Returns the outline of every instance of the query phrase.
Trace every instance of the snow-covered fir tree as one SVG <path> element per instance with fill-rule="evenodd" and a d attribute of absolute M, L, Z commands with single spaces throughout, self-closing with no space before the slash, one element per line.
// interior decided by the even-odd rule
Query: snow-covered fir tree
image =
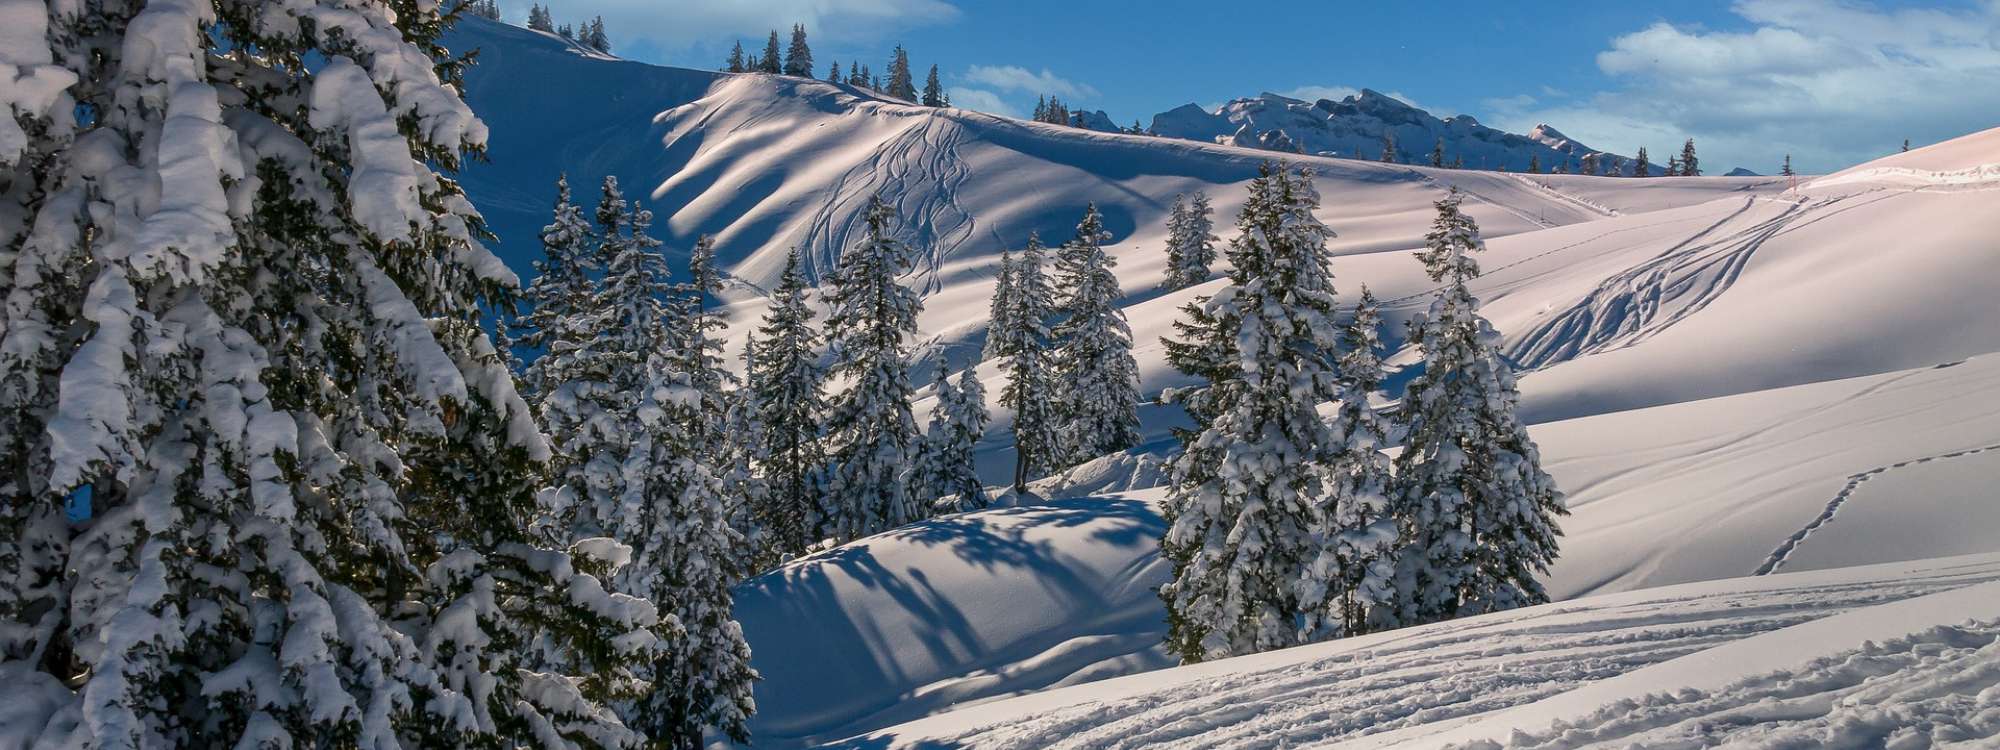
<path fill-rule="evenodd" d="M 1784 157 L 1780 172 L 1781 176 L 1791 177 L 1796 174 L 1791 164 L 1791 157 L 1787 153 Z"/>
<path fill-rule="evenodd" d="M 923 445 L 913 476 L 913 488 L 921 489 L 921 497 L 935 499 L 934 511 L 940 513 L 961 512 L 985 508 L 989 501 L 974 469 L 973 448 L 983 435 L 988 416 L 985 406 L 983 385 L 969 368 L 961 374 L 956 385 L 951 381 L 949 369 L 940 363 L 934 388 L 935 399 Z"/>
<path fill-rule="evenodd" d="M 921 439 L 911 409 L 912 388 L 908 376 L 908 344 L 916 332 L 921 299 L 897 280 L 914 262 L 909 248 L 889 235 L 894 212 L 877 196 L 870 201 L 863 240 L 843 252 L 827 299 L 831 307 L 827 330 L 833 361 L 830 375 L 847 380 L 849 387 L 834 399 L 826 425 L 830 456 L 828 499 L 815 533 L 841 543 L 927 517 L 927 511 L 909 491 L 904 475 Z"/>
<path fill-rule="evenodd" d="M 1418 256 L 1430 278 L 1443 284 L 1427 312 L 1411 322 L 1411 340 L 1422 351 L 1421 373 L 1407 386 L 1400 413 L 1407 424 L 1390 501 L 1401 528 L 1398 620 L 1405 625 L 1546 602 L 1549 598 L 1536 577 L 1557 555 L 1557 517 L 1567 513 L 1554 482 L 1539 466 L 1537 449 L 1514 412 L 1518 399 L 1513 373 L 1497 348 L 1497 335 L 1481 315 L 1467 284 L 1480 273 L 1472 254 L 1484 248 L 1474 221 L 1460 210 L 1461 196 L 1455 193 L 1437 202 L 1437 217 Z"/>
<path fill-rule="evenodd" d="M 1204 192 L 1196 191 L 1190 200 L 1185 194 L 1177 196 L 1170 215 L 1168 229 L 1168 268 L 1163 287 L 1172 290 L 1185 288 L 1206 281 L 1211 275 L 1211 265 L 1215 258 L 1217 238 L 1213 233 L 1212 208 Z"/>
<path fill-rule="evenodd" d="M 1038 235 L 1031 234 L 1020 256 L 1012 262 L 1004 298 L 995 297 L 1004 326 L 992 334 L 997 342 L 988 357 L 1000 358 L 1007 381 L 1000 398 L 1000 404 L 1014 412 L 1012 425 L 1016 451 L 1016 466 L 1013 488 L 1016 493 L 1025 492 L 1027 482 L 1055 468 L 1061 451 L 1060 428 L 1055 407 L 1055 387 L 1050 334 L 1047 322 L 1053 310 L 1053 292 L 1045 271 L 1044 249 Z"/>
<path fill-rule="evenodd" d="M 778 31 L 772 30 L 769 34 L 762 56 L 757 59 L 756 72 L 778 74 L 782 72 L 782 59 Z"/>
<path fill-rule="evenodd" d="M 440 4 L 343 1 L 285 3 L 107 2 L 75 7 L 9 3 L 0 151 L 0 307 L 0 451 L 0 667 L 14 740 L 33 747 L 402 747 L 636 745 L 642 739 L 602 706 L 659 643 L 648 629 L 671 630 L 645 601 L 608 593 L 580 560 L 531 540 L 526 526 L 548 448 L 480 321 L 482 310 L 512 307 L 518 280 L 482 244 L 483 224 L 448 173 L 483 146 L 487 130 L 459 98 L 463 62 L 442 49 Z M 532 642 L 562 643 L 571 673 L 538 662 Z"/>
<path fill-rule="evenodd" d="M 841 68 L 836 60 L 829 62 L 827 76 L 825 80 L 829 83 L 839 84 L 843 82 Z"/>
<path fill-rule="evenodd" d="M 585 349 L 599 331 L 588 316 L 595 283 L 592 274 L 601 269 L 598 237 L 581 207 L 575 204 L 565 175 L 557 180 L 557 195 L 551 223 L 542 229 L 540 236 L 544 257 L 532 263 L 537 275 L 521 294 L 528 310 L 519 317 L 517 344 L 543 353 L 523 370 L 523 381 L 532 403 L 538 406 L 543 395 L 549 393 L 553 385 L 571 379 Z"/>
<path fill-rule="evenodd" d="M 656 356 L 646 369 L 653 375 L 638 404 L 633 456 L 625 468 L 630 479 L 622 509 L 633 549 L 631 561 L 616 578 L 621 589 L 643 594 L 665 616 L 671 616 L 683 631 L 645 670 L 651 688 L 623 708 L 628 723 L 646 733 L 655 746 L 685 750 L 704 748 L 704 732 L 710 727 L 739 744 L 750 740 L 745 722 L 755 708 L 751 690 L 758 675 L 749 665 L 751 652 L 731 611 L 735 563 L 744 541 L 729 524 L 724 476 L 713 463 L 711 413 L 719 410 L 704 392 L 702 373 L 685 371 L 680 365 L 700 358 L 686 355 L 675 358 Z"/>
<path fill-rule="evenodd" d="M 907 51 L 899 44 L 893 51 L 889 66 L 887 83 L 884 92 L 890 96 L 914 102 L 918 99 Z"/>
<path fill-rule="evenodd" d="M 502 13 L 497 0 L 465 0 L 459 7 L 465 15 L 474 16 L 498 21 L 501 17 Z"/>
<path fill-rule="evenodd" d="M 1094 204 L 1090 204 L 1074 238 L 1058 250 L 1057 268 L 1060 286 L 1068 291 L 1057 311 L 1060 321 L 1053 333 L 1058 343 L 1054 355 L 1056 389 L 1061 395 L 1058 432 L 1063 438 L 1059 459 L 1062 464 L 1074 464 L 1131 447 L 1138 442 L 1137 406 L 1139 402 L 1137 365 L 1132 355 L 1132 332 L 1118 303 L 1124 297 L 1112 269 L 1116 262 L 1101 247 L 1110 237 Z"/>
<path fill-rule="evenodd" d="M 599 16 L 594 18 L 582 27 L 579 36 L 579 41 L 584 45 L 598 52 L 609 53 L 611 46 L 603 19 Z"/>
<path fill-rule="evenodd" d="M 690 254 L 689 280 L 677 289 L 677 320 L 681 333 L 676 342 L 679 369 L 687 374 L 703 400 L 698 420 L 691 425 L 701 431 L 702 444 L 710 448 L 709 458 L 723 484 L 725 518 L 745 541 L 733 550 L 730 584 L 776 560 L 756 510 L 765 506 L 768 487 L 755 467 L 764 448 L 755 425 L 757 418 L 745 387 L 722 364 L 722 343 L 717 334 L 727 328 L 727 323 L 709 301 L 723 291 L 716 244 L 712 235 L 699 236 Z M 752 356 L 753 349 L 746 347 L 746 356 Z"/>
<path fill-rule="evenodd" d="M 554 33 L 554 24 L 550 10 L 538 3 L 531 5 L 527 21 L 527 28 L 533 30 Z"/>
<path fill-rule="evenodd" d="M 785 74 L 789 75 L 809 78 L 814 75 L 813 55 L 807 42 L 806 30 L 804 24 L 795 24 L 792 31 L 790 43 L 786 51 L 783 68 Z"/>
<path fill-rule="evenodd" d="M 1635 156 L 1633 172 L 1633 177 L 1650 177 L 1651 165 L 1646 147 L 1641 147 Z"/>
<path fill-rule="evenodd" d="M 1699 176 L 1701 172 L 1693 138 L 1688 138 L 1685 143 L 1679 158 L 1680 166 L 1680 176 Z"/>
<path fill-rule="evenodd" d="M 948 105 L 948 95 L 942 87 L 937 66 L 933 64 L 929 70 L 923 90 L 921 102 L 924 106 L 935 107 L 943 107 Z"/>
<path fill-rule="evenodd" d="M 998 357 L 1010 326 L 1008 318 L 1012 303 L 1012 289 L 1015 263 L 1011 249 L 1003 249 L 996 277 L 994 291 L 990 299 L 989 316 L 982 357 L 989 359 Z"/>
<path fill-rule="evenodd" d="M 1174 565 L 1173 579 L 1160 590 L 1168 611 L 1168 649 L 1187 663 L 1293 646 L 1315 636 L 1314 620 L 1335 596 L 1333 572 L 1316 565 L 1323 542 L 1313 534 L 1324 514 L 1325 482 L 1339 456 L 1339 436 L 1317 412 L 1317 404 L 1340 396 L 1333 288 L 1324 245 L 1333 232 L 1312 217 L 1318 202 L 1309 175 L 1266 163 L 1239 217 L 1240 236 L 1229 245 L 1230 283 L 1211 298 L 1188 304 L 1176 326 L 1182 338 L 1166 342 L 1168 359 L 1178 370 L 1205 381 L 1200 387 L 1169 390 L 1166 399 L 1183 405 L 1198 427 L 1182 433 L 1184 452 L 1172 460 L 1162 552 Z"/>
<path fill-rule="evenodd" d="M 1444 139 L 1440 136 L 1436 141 L 1434 148 L 1430 155 L 1430 165 L 1433 167 L 1442 167 L 1446 166 L 1444 144 Z"/>
<path fill-rule="evenodd" d="M 749 71 L 749 65 L 740 39 L 734 45 L 725 62 L 725 71 L 732 73 L 743 73 Z"/>
<path fill-rule="evenodd" d="M 1390 445 L 1388 422 L 1371 406 L 1370 399 L 1383 381 L 1379 336 L 1380 318 L 1375 298 L 1364 285 L 1353 319 L 1344 331 L 1339 366 L 1342 388 L 1332 430 L 1336 443 L 1326 471 L 1326 497 L 1320 504 L 1313 531 L 1319 556 L 1302 579 L 1308 588 L 1300 593 L 1303 602 L 1319 602 L 1319 609 L 1308 612 L 1307 631 L 1314 637 L 1342 637 L 1395 626 L 1395 542 L 1398 528 L 1389 508 L 1388 495 L 1392 480 L 1391 463 L 1383 449 Z"/>
<path fill-rule="evenodd" d="M 869 78 L 861 69 L 858 62 L 850 62 L 849 71 L 846 82 L 848 85 L 860 88 L 866 88 L 869 84 Z"/>
<path fill-rule="evenodd" d="M 827 410 L 822 392 L 823 375 L 818 363 L 818 335 L 811 323 L 813 317 L 797 249 L 793 249 L 762 324 L 752 337 L 756 355 L 748 370 L 748 384 L 756 410 L 764 454 L 761 470 L 767 487 L 763 505 L 755 513 L 777 557 L 797 556 L 820 539 L 814 532 L 824 514 L 820 503 L 827 497 L 822 475 L 825 458 L 821 443 L 822 420 Z"/>
<path fill-rule="evenodd" d="M 1393 163 L 1398 161 L 1396 143 L 1393 132 L 1384 132 L 1380 161 L 1384 163 Z"/>

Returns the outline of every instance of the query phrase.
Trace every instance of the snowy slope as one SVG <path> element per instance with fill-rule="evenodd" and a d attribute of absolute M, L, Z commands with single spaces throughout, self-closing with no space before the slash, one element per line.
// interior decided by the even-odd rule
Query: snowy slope
<path fill-rule="evenodd" d="M 2000 435 L 2000 354 L 1955 364 L 1536 425 L 1530 430 L 1573 510 L 1549 588 L 1559 599 L 1745 576 L 1763 571 L 1794 572 L 1995 551 L 2000 508 L 1991 495 Z M 1156 550 L 1158 490 L 950 517 L 865 540 L 833 554 L 808 558 L 740 589 L 738 610 L 767 681 L 760 687 L 759 744 L 834 738 L 976 701 L 1170 665 L 1162 650 L 1163 608 L 1150 591 L 1168 575 Z"/>
<path fill-rule="evenodd" d="M 1837 661 L 1807 669 L 1836 674 L 1839 654 L 1861 648 L 1863 639 L 1919 635 L 1915 642 L 1877 646 L 1917 658 L 1877 660 L 1879 672 L 1937 677 L 1971 670 L 1974 678 L 1931 688 L 1967 702 L 1993 700 L 1980 692 L 2000 679 L 1989 661 L 2000 611 L 2000 554 L 1787 575 L 1714 581 L 1596 597 L 1103 681 L 959 710 L 830 745 L 857 748 L 1218 748 L 1382 746 L 1428 747 L 1536 726 L 1545 700 L 1556 717 L 1571 718 L 1614 700 L 1687 685 L 1743 694 L 1757 687 L 1731 686 L 1730 677 L 1755 675 L 1804 665 L 1814 657 L 1834 655 Z M 1932 626 L 1960 624 L 1969 616 L 1986 622 L 1955 633 L 1934 631 Z M 1792 710 L 1793 719 L 1808 719 L 1811 704 Z M 1570 691 L 1592 691 L 1574 703 L 1564 702 Z M 1464 724 L 1491 715 L 1496 725 Z M 1987 721 L 1984 731 L 1989 737 L 2000 728 Z"/>

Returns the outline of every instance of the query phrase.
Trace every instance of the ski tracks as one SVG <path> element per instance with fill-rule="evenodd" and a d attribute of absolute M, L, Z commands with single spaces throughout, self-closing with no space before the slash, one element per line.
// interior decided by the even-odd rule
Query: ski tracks
<path fill-rule="evenodd" d="M 1906 460 L 1878 467 L 1851 475 L 1840 491 L 1826 504 L 1821 513 L 1779 544 L 1752 575 L 1766 575 L 1778 572 L 1802 543 L 1815 532 L 1830 522 L 1859 488 L 1870 480 L 1894 470 L 1935 461 L 2000 450 L 2000 443 Z"/>

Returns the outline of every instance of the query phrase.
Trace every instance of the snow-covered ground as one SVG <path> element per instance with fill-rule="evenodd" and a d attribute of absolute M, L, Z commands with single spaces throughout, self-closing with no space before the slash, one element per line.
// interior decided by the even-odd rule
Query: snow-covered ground
<path fill-rule="evenodd" d="M 1933 690 L 1991 704 L 1982 691 L 2000 680 L 1991 659 L 2000 605 L 2000 555 L 1990 555 L 1698 583 L 1601 596 L 1098 682 L 955 711 L 832 745 L 859 748 L 963 748 L 1318 747 L 1349 741 L 1353 747 L 1426 746 L 1508 736 L 1561 716 L 1619 728 L 1630 711 L 1595 712 L 1622 699 L 1651 703 L 1659 715 L 1713 716 L 1753 701 L 1758 691 L 1789 680 L 1801 684 L 1823 675 L 1823 684 L 1789 685 L 1791 693 L 1837 694 L 1842 660 L 1874 639 L 1877 651 L 1904 656 L 1878 658 L 1875 674 L 1950 676 L 1959 670 L 1987 673 Z M 1782 718 L 1801 723 L 1850 707 L 1806 702 Z M 1684 687 L 1710 691 L 1695 707 L 1647 696 Z M 1954 631 L 1933 628 L 1960 625 L 1971 617 L 1984 623 Z M 1960 662 L 1988 659 L 1984 670 Z M 1983 731 L 1990 738 L 2000 727 L 1989 722 Z M 1777 676 L 1783 669 L 1799 669 L 1797 677 Z"/>

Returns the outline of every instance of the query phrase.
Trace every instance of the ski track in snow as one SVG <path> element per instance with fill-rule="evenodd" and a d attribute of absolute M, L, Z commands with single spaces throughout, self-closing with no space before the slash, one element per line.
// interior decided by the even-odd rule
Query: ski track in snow
<path fill-rule="evenodd" d="M 2000 733 L 2000 622 L 1976 622 L 1953 626 L 1937 626 L 1915 634 L 1816 659 L 1801 667 L 1754 677 L 1718 691 L 1684 690 L 1615 703 L 1538 735 L 1514 734 L 1504 747 L 1539 750 L 1599 747 L 1707 747 L 1730 746 L 1790 747 L 1925 748 L 1948 742 L 1970 747 L 1992 747 Z M 1503 745 L 1485 740 L 1460 747 L 1497 750 Z"/>
<path fill-rule="evenodd" d="M 1734 641 L 1863 607 L 1935 593 L 2000 578 L 2000 568 L 1941 568 L 1900 579 L 1827 583 L 1771 591 L 1661 591 L 1653 598 L 1626 594 L 1601 605 L 1578 602 L 1394 632 L 1345 649 L 1340 642 L 1307 647 L 1333 650 L 1326 657 L 1272 667 L 1193 677 L 1134 695 L 1081 702 L 1024 716 L 993 716 L 990 724 L 970 726 L 956 736 L 895 742 L 895 729 L 830 745 L 848 748 L 882 747 L 1107 750 L 1148 747 L 1259 748 L 1298 746 L 1351 739 L 1417 726 L 1464 719 L 1539 700 L 1585 685 Z"/>
<path fill-rule="evenodd" d="M 1544 191 L 1546 195 L 1581 208 L 1604 217 L 1616 217 L 1622 215 L 1619 211 L 1562 191 L 1547 183 L 1535 180 L 1525 175 L 1509 174 L 1511 178 L 1527 186 Z"/>
<path fill-rule="evenodd" d="M 1852 475 L 1843 487 L 1826 505 L 1821 513 L 1777 546 L 1752 575 L 1766 575 L 1778 572 L 1800 545 L 1815 532 L 1833 520 L 1838 512 L 1852 495 L 1865 483 L 1892 470 L 1929 463 L 1936 460 L 1956 458 L 2000 449 L 2000 443 L 1946 453 L 1927 456 L 1878 467 Z"/>

